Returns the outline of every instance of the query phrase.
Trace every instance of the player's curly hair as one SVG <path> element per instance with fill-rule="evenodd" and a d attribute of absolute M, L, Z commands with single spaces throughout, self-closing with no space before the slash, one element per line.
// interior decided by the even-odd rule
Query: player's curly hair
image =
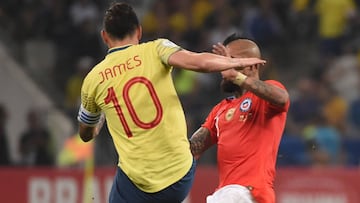
<path fill-rule="evenodd" d="M 105 15 L 103 21 L 103 25 L 104 29 L 110 36 L 115 38 L 118 39 L 124 39 L 126 36 L 131 35 L 135 32 L 136 29 L 139 25 L 139 21 L 137 16 L 133 9 L 129 4 L 122 2 L 115 2 L 106 10 Z"/>

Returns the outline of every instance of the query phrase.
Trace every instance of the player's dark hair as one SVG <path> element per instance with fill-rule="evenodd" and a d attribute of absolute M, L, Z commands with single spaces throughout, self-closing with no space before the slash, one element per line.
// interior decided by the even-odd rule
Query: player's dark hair
<path fill-rule="evenodd" d="M 236 33 L 234 33 L 229 36 L 223 41 L 223 45 L 225 46 L 234 41 L 240 39 L 249 39 L 247 38 L 242 36 L 235 32 Z"/>
<path fill-rule="evenodd" d="M 121 2 L 115 2 L 106 10 L 105 15 L 103 21 L 104 30 L 113 37 L 119 39 L 124 39 L 125 37 L 134 33 L 136 29 L 139 25 L 139 21 L 137 16 L 133 9 L 129 4 Z"/>

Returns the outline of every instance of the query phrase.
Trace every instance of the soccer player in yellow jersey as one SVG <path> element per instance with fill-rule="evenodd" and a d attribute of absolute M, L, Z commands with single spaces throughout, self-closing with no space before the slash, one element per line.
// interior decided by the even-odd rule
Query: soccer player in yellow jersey
<path fill-rule="evenodd" d="M 193 182 L 195 163 L 189 148 L 185 118 L 182 107 L 175 90 L 171 76 L 172 66 L 200 72 L 211 72 L 266 63 L 262 59 L 254 58 L 233 59 L 209 53 L 195 53 L 183 49 L 167 39 L 159 39 L 143 43 L 139 43 L 142 33 L 137 16 L 130 5 L 123 3 L 113 3 L 105 13 L 101 35 L 109 49 L 106 57 L 89 72 L 83 82 L 81 93 L 81 104 L 78 116 L 80 137 L 86 142 L 92 139 L 98 134 L 103 122 L 101 115 L 105 115 L 108 127 L 116 149 L 119 155 L 118 166 L 109 198 L 109 203 L 180 203 L 187 195 Z"/>

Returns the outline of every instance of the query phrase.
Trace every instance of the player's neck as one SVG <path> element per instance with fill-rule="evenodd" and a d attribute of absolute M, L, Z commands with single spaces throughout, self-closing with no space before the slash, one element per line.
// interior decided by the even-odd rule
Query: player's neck
<path fill-rule="evenodd" d="M 132 45 L 139 44 L 139 40 L 134 36 L 130 37 L 127 37 L 121 40 L 111 40 L 108 44 L 109 49 L 116 47 L 119 47 L 127 45 Z"/>
<path fill-rule="evenodd" d="M 236 91 L 234 95 L 237 99 L 238 98 L 245 94 L 247 90 L 246 89 L 243 89 Z"/>

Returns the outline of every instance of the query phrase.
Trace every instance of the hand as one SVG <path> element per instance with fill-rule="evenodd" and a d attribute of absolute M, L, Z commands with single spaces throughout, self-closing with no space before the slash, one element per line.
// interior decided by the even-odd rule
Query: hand
<path fill-rule="evenodd" d="M 213 46 L 212 52 L 216 54 L 228 57 L 231 57 L 230 53 L 229 53 L 227 48 L 222 44 L 220 43 L 218 43 L 214 45 Z"/>
<path fill-rule="evenodd" d="M 231 81 L 234 81 L 236 77 L 239 72 L 234 69 L 227 69 L 229 70 L 222 71 L 221 74 L 223 79 Z"/>
<path fill-rule="evenodd" d="M 242 69 L 246 67 L 255 66 L 265 65 L 266 61 L 258 58 L 232 58 L 233 60 L 237 60 L 239 64 L 239 68 L 235 68 L 238 70 Z"/>
<path fill-rule="evenodd" d="M 244 83 L 248 76 L 247 76 L 240 72 L 233 70 L 235 69 L 232 69 L 224 71 L 221 73 L 224 79 L 232 81 L 233 83 L 239 86 L 242 86 L 243 82 Z"/>
<path fill-rule="evenodd" d="M 233 58 L 230 54 L 228 50 L 223 44 L 219 43 L 218 43 L 214 45 L 213 46 L 212 52 L 216 54 L 228 57 L 237 62 L 240 63 L 238 68 L 237 68 L 238 70 L 249 66 L 256 66 L 263 65 L 267 62 L 266 61 L 261 59 L 255 58 Z"/>

